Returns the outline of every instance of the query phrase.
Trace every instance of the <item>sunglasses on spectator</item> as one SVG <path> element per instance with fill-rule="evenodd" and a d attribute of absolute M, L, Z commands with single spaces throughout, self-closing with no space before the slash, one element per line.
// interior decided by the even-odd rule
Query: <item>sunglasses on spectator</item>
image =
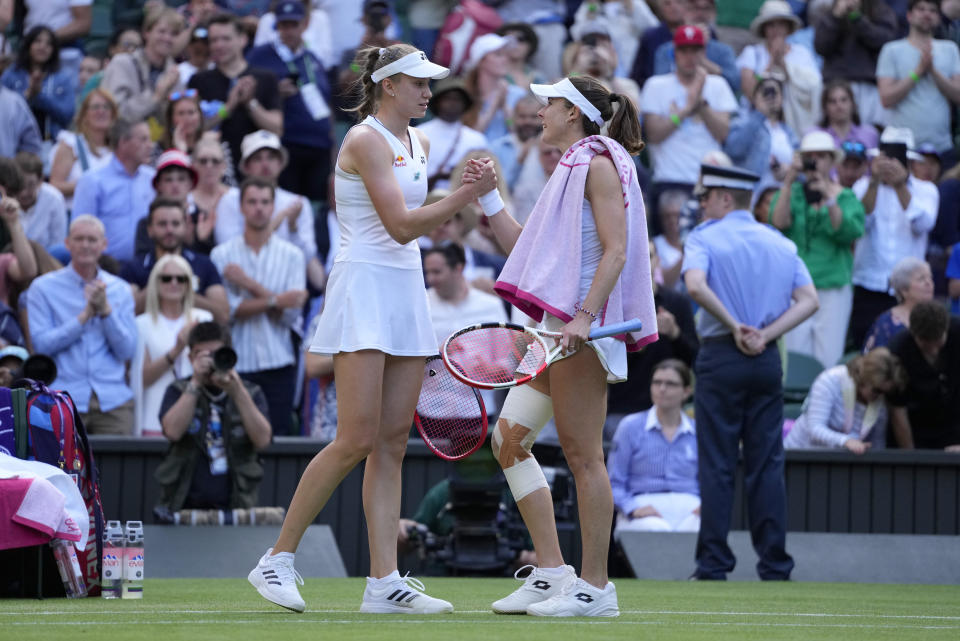
<path fill-rule="evenodd" d="M 180 284 L 186 284 L 189 280 L 188 276 L 184 275 L 173 275 L 163 274 L 158 277 L 162 283 L 170 283 L 175 280 Z"/>
<path fill-rule="evenodd" d="M 169 101 L 177 101 L 181 99 L 192 99 L 196 98 L 198 94 L 196 89 L 191 88 L 186 90 L 173 92 L 169 96 Z"/>
<path fill-rule="evenodd" d="M 199 165 L 208 166 L 206 165 L 214 166 L 222 164 L 225 160 L 222 158 L 206 157 L 196 158 L 196 164 Z"/>
<path fill-rule="evenodd" d="M 866 153 L 866 149 L 864 144 L 860 142 L 850 141 L 846 141 L 841 144 L 842 151 L 847 155 L 859 157 L 865 157 Z"/>

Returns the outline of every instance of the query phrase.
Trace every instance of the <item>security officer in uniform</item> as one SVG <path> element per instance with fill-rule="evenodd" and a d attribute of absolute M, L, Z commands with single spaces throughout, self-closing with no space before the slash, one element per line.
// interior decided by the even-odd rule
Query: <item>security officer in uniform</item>
<path fill-rule="evenodd" d="M 786 550 L 786 501 L 782 439 L 783 408 L 781 363 L 775 340 L 817 311 L 818 299 L 812 280 L 793 243 L 773 228 L 757 222 L 749 210 L 752 190 L 759 176 L 736 168 L 702 165 L 697 193 L 705 219 L 686 239 L 682 272 L 689 294 L 703 309 L 698 325 L 701 348 L 695 363 L 697 385 L 695 397 L 700 483 L 702 496 L 701 523 L 696 549 L 696 569 L 692 578 L 703 580 L 724 580 L 737 562 L 727 542 L 734 497 L 734 480 L 741 442 L 745 467 L 745 486 L 752 543 L 759 557 L 757 572 L 763 580 L 787 580 L 795 563 Z"/>

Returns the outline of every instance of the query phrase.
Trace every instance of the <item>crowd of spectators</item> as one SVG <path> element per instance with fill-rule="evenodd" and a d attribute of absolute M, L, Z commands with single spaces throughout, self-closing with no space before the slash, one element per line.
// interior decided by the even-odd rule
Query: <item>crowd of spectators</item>
<path fill-rule="evenodd" d="M 607 437 L 612 438 L 620 418 L 647 410 L 668 384 L 650 380 L 660 370 L 680 400 L 699 347 L 691 301 L 680 277 L 686 235 L 703 218 L 693 194 L 703 162 L 740 167 L 759 175 L 752 214 L 793 240 L 817 287 L 821 310 L 786 337 L 786 349 L 817 358 L 826 371 L 813 387 L 818 395 L 789 443 L 866 449 L 863 444 L 929 447 L 960 449 L 960 396 L 939 393 L 924 383 L 936 373 L 946 388 L 956 387 L 954 319 L 945 323 L 927 308 L 929 302 L 960 312 L 960 178 L 954 125 L 960 100 L 960 4 L 951 0 L 759 0 L 739 2 L 720 25 L 715 0 L 507 0 L 485 3 L 490 11 L 467 32 L 447 15 L 472 10 L 452 0 L 257 0 L 152 0 L 139 8 L 112 2 L 113 33 L 104 47 L 95 46 L 90 0 L 25 0 L 22 12 L 0 11 L 0 300 L 21 324 L 23 347 L 55 358 L 59 386 L 70 390 L 90 431 L 182 439 L 187 413 L 167 421 L 166 411 L 203 398 L 203 422 L 211 419 L 205 386 L 228 391 L 236 406 L 262 411 L 273 435 L 333 436 L 335 429 L 333 370 L 303 372 L 302 340 L 322 304 L 323 286 L 339 244 L 332 181 L 339 143 L 352 120 L 353 53 L 360 47 L 407 40 L 452 66 L 456 74 L 435 84 L 426 120 L 418 124 L 432 140 L 426 179 L 436 200 L 461 178 L 467 158 L 494 157 L 502 195 L 522 222 L 560 159 L 560 151 L 540 141 L 539 106 L 528 85 L 572 74 L 590 74 L 637 103 L 648 148 L 637 161 L 649 217 L 660 341 L 630 357 L 630 381 L 610 390 Z M 489 294 L 505 258 L 478 207 L 471 204 L 420 242 L 439 341 L 456 326 L 511 314 Z M 212 375 L 203 343 L 233 345 L 240 380 Z M 244 448 L 260 448 L 268 441 L 262 422 L 252 421 Z M 693 427 L 671 409 L 664 415 L 682 443 Z M 192 331 L 211 320 L 229 329 L 226 337 Z M 649 431 L 657 420 L 633 417 L 623 429 Z M 862 351 L 866 355 L 839 368 L 843 355 Z"/>

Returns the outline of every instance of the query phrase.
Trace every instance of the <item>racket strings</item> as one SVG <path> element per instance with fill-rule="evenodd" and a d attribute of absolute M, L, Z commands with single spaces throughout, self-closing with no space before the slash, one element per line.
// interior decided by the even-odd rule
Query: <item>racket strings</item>
<path fill-rule="evenodd" d="M 485 438 L 487 429 L 487 418 L 478 392 L 454 378 L 444 366 L 438 355 L 428 360 L 425 369 L 422 390 L 417 406 L 417 420 L 418 428 L 427 444 L 444 457 L 454 459 L 463 457 L 475 451 Z"/>
<path fill-rule="evenodd" d="M 469 330 L 451 338 L 446 347 L 447 362 L 452 366 L 465 378 L 479 383 L 495 385 L 512 382 L 536 374 L 545 362 L 548 355 L 539 339 L 527 332 L 506 327 L 487 327 Z"/>

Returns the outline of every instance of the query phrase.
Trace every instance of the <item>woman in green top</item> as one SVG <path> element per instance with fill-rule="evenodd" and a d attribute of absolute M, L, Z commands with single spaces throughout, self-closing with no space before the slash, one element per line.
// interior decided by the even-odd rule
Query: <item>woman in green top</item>
<path fill-rule="evenodd" d="M 842 160 L 843 154 L 829 134 L 815 130 L 804 136 L 794 161 L 787 171 L 780 191 L 775 195 L 771 210 L 771 223 L 797 244 L 799 255 L 806 265 L 815 284 L 820 301 L 819 311 L 786 335 L 787 350 L 812 355 L 826 367 L 832 366 L 841 358 L 852 304 L 852 286 L 853 242 L 863 234 L 865 221 L 864 208 L 851 189 L 843 187 L 833 179 L 833 166 Z"/>

